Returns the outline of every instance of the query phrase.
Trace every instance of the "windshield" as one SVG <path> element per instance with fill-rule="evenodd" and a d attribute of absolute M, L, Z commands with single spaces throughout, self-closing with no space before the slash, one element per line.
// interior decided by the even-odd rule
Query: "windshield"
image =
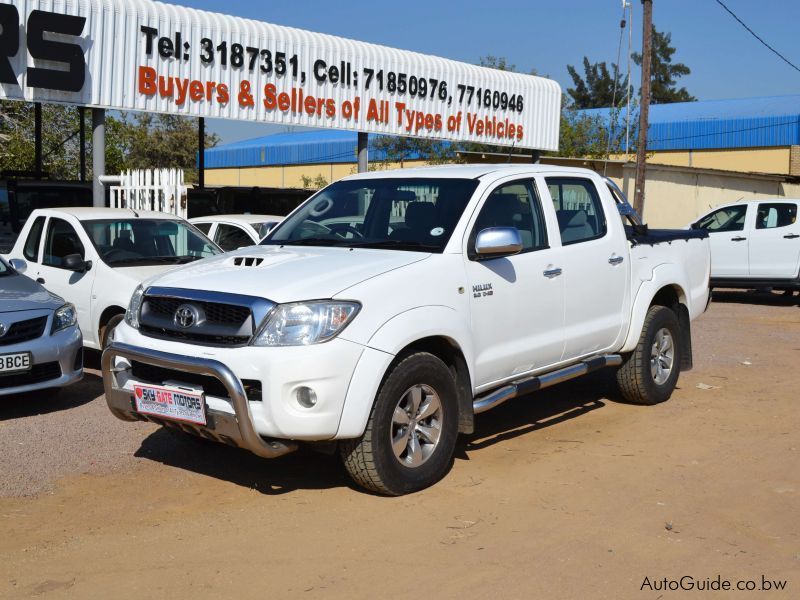
<path fill-rule="evenodd" d="M 454 229 L 478 184 L 477 180 L 466 179 L 406 178 L 345 180 L 332 184 L 311 198 L 292 215 L 278 225 L 261 244 L 268 245 L 302 245 L 381 248 L 442 253 Z"/>
<path fill-rule="evenodd" d="M 165 263 L 170 264 L 180 264 L 219 254 L 221 250 L 199 231 L 187 223 L 177 220 L 132 218 L 128 219 L 98 220 L 83 222 L 84 227 L 103 261 L 112 266 L 127 266 Z"/>

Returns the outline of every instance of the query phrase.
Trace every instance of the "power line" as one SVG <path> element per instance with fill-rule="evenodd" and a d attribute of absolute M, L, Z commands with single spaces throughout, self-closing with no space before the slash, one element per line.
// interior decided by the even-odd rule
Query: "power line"
<path fill-rule="evenodd" d="M 798 72 L 800 72 L 800 67 L 797 66 L 769 44 L 757 34 L 747 25 L 729 8 L 720 0 L 715 1 L 725 10 L 752 35 L 760 42 L 785 62 Z"/>

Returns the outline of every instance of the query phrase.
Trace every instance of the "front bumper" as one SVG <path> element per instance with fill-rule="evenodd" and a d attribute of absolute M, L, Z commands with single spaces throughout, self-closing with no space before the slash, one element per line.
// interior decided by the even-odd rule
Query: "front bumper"
<path fill-rule="evenodd" d="M 102 368 L 106 400 L 111 412 L 120 419 L 128 421 L 147 420 L 183 430 L 189 433 L 245 449 L 265 458 L 274 458 L 294 451 L 297 447 L 296 443 L 284 440 L 265 439 L 256 431 L 247 396 L 241 382 L 228 367 L 216 360 L 169 353 L 151 349 L 137 347 L 119 342 L 111 342 L 102 355 Z M 207 426 L 182 423 L 136 412 L 134 398 L 131 391 L 118 382 L 117 375 L 129 369 L 118 367 L 117 358 L 127 361 L 136 361 L 158 367 L 206 376 L 215 377 L 225 386 L 235 414 L 207 407 Z"/>
<path fill-rule="evenodd" d="M 68 386 L 82 379 L 83 375 L 83 357 L 82 338 L 79 328 L 75 326 L 63 330 L 53 335 L 46 333 L 41 338 L 6 346 L 0 346 L 0 354 L 12 354 L 20 352 L 31 352 L 33 369 L 25 373 L 0 375 L 0 396 L 8 396 L 52 388 Z M 47 333 L 51 325 L 48 319 Z"/>

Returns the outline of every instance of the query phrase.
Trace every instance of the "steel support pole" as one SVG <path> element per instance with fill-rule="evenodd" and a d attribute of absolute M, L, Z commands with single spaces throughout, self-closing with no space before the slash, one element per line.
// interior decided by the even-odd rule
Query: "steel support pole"
<path fill-rule="evenodd" d="M 41 103 L 37 102 L 34 105 L 34 116 L 35 158 L 35 165 L 34 170 L 39 178 L 41 176 L 43 169 L 42 146 L 42 107 Z"/>
<path fill-rule="evenodd" d="M 198 184 L 200 189 L 204 189 L 205 172 L 205 159 L 204 155 L 205 145 L 205 118 L 200 116 L 198 126 Z"/>
<path fill-rule="evenodd" d="M 368 159 L 368 147 L 369 133 L 358 132 L 358 149 L 357 153 L 358 161 L 358 173 L 367 173 L 369 164 Z"/>
<path fill-rule="evenodd" d="M 105 110 L 96 108 L 92 110 L 92 123 L 93 131 L 92 146 L 93 188 L 93 205 L 96 207 L 105 207 L 105 195 L 104 186 L 100 179 L 101 176 L 105 174 Z"/>
<path fill-rule="evenodd" d="M 86 143 L 85 120 L 85 108 L 81 106 L 82 107 L 78 107 L 79 123 L 79 149 L 80 171 L 80 182 L 86 182 Z"/>
<path fill-rule="evenodd" d="M 541 158 L 541 154 L 542 154 L 540 150 L 533 150 L 531 156 L 531 162 L 535 164 L 541 163 L 540 162 Z"/>

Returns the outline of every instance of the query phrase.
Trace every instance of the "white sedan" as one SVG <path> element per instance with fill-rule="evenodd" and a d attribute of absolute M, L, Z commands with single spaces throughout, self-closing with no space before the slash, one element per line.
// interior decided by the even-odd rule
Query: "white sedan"
<path fill-rule="evenodd" d="M 276 224 L 283 220 L 282 216 L 252 214 L 242 214 L 238 215 L 211 215 L 189 219 L 191 223 L 219 245 L 226 252 L 248 246 L 258 244 Z"/>
<path fill-rule="evenodd" d="M 718 207 L 697 220 L 691 228 L 708 230 L 711 250 L 711 287 L 740 287 L 745 288 L 768 287 L 780 290 L 800 290 L 800 221 L 798 215 L 799 199 L 769 199 L 756 201 L 739 202 Z"/>

